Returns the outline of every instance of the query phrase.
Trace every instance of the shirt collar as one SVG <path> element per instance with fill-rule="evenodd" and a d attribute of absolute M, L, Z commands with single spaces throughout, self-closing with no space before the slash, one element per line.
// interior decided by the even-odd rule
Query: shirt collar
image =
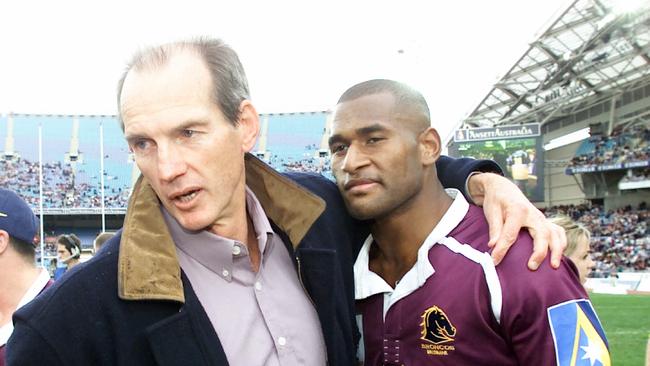
<path fill-rule="evenodd" d="M 185 299 L 177 251 L 160 207 L 160 201 L 148 181 L 141 174 L 132 189 L 121 235 L 118 264 L 118 295 L 120 299 L 132 301 L 155 300 L 166 300 L 184 303 Z M 246 177 L 246 183 L 256 195 L 268 219 L 286 235 L 294 249 L 298 247 L 314 223 L 325 210 L 326 204 L 323 199 L 289 178 L 278 172 L 250 153 L 246 153 L 244 157 Z"/>
<path fill-rule="evenodd" d="M 268 234 L 274 234 L 273 230 L 267 217 L 259 201 L 252 190 L 246 185 L 246 200 L 248 213 L 252 219 L 254 228 L 256 233 L 256 237 L 260 240 L 260 238 L 266 238 Z"/>
<path fill-rule="evenodd" d="M 390 292 L 400 293 L 404 297 L 423 285 L 424 283 L 435 271 L 428 258 L 429 250 L 459 225 L 469 210 L 469 204 L 462 194 L 456 189 L 445 189 L 446 193 L 453 198 L 452 204 L 422 244 L 418 251 L 418 257 L 416 263 L 400 281 L 394 289 L 379 276 L 369 269 L 369 254 L 370 248 L 374 241 L 372 234 L 367 238 L 354 264 L 355 286 L 355 299 L 360 300 L 379 293 Z"/>
<path fill-rule="evenodd" d="M 41 268 L 39 275 L 22 297 L 19 302 L 16 309 L 17 310 L 28 303 L 32 300 L 39 294 L 40 294 L 49 282 L 50 278 L 49 274 L 46 270 Z M 0 328 L 0 347 L 5 345 L 13 331 L 13 322 L 10 321 L 9 323 L 1 327 Z"/>

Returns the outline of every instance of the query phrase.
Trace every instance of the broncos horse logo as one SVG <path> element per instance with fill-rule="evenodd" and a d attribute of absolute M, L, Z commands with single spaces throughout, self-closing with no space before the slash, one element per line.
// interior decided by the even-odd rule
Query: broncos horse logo
<path fill-rule="evenodd" d="M 440 344 L 453 341 L 456 334 L 456 329 L 442 309 L 437 306 L 432 306 L 425 311 L 422 316 L 423 321 L 421 322 L 422 330 L 421 339 L 436 344 Z"/>

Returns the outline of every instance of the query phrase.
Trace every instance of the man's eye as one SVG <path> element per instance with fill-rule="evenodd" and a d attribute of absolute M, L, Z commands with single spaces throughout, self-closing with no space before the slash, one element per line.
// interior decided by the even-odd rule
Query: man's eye
<path fill-rule="evenodd" d="M 331 147 L 331 153 L 334 154 L 340 154 L 346 151 L 347 147 L 346 145 L 340 144 L 339 145 L 335 145 Z"/>
<path fill-rule="evenodd" d="M 384 138 L 376 137 L 372 137 L 374 138 L 369 138 L 367 141 L 368 144 L 375 144 L 381 141 L 382 140 L 384 140 Z"/>
<path fill-rule="evenodd" d="M 195 133 L 197 131 L 186 129 L 182 131 L 182 136 L 187 138 L 192 137 Z"/>
<path fill-rule="evenodd" d="M 139 141 L 135 141 L 133 145 L 134 150 L 145 150 L 149 145 L 148 146 L 148 141 L 144 140 L 137 140 Z"/>

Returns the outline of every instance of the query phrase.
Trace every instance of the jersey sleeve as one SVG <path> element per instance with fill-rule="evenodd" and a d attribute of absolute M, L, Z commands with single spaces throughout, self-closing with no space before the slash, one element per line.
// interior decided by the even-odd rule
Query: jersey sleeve
<path fill-rule="evenodd" d="M 563 258 L 560 268 L 555 270 L 549 265 L 542 265 L 535 273 L 526 269 L 526 261 L 521 258 L 511 258 L 512 260 L 497 267 L 503 291 L 503 306 L 501 316 L 501 325 L 506 338 L 512 346 L 519 363 L 523 365 L 582 365 L 586 361 L 585 365 L 610 365 L 607 340 L 586 292 L 580 282 L 575 267 Z M 529 247 L 525 245 L 515 245 L 514 247 Z"/>

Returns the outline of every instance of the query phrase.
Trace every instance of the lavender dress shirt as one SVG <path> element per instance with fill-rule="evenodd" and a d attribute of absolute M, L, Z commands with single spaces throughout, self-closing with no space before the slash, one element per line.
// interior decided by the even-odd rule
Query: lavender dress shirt
<path fill-rule="evenodd" d="M 180 265 L 190 281 L 220 340 L 230 365 L 326 365 L 326 349 L 318 316 L 299 279 L 287 249 L 279 236 L 275 234 L 257 198 L 247 187 L 246 192 L 247 211 L 252 220 L 262 257 L 260 268 L 257 273 L 252 270 L 246 244 L 205 231 L 196 232 L 186 230 L 162 207 L 163 215 L 175 243 Z"/>

